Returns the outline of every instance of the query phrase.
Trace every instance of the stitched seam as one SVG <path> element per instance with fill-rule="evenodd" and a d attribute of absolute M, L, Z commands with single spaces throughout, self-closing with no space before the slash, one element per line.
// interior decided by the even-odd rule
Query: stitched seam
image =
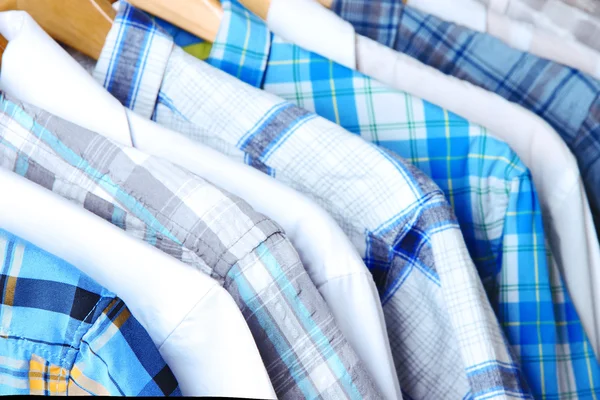
<path fill-rule="evenodd" d="M 188 236 L 204 245 L 207 249 L 211 250 L 213 254 L 217 259 L 217 263 L 222 260 L 224 255 L 228 250 L 222 252 L 218 252 L 199 235 L 184 228 L 160 211 L 155 209 L 152 205 L 149 205 L 140 198 L 142 196 L 134 191 L 130 191 L 129 194 L 153 213 L 164 218 L 167 222 L 162 222 L 164 225 L 169 224 L 188 234 Z M 41 152 L 45 153 L 50 158 L 63 162 L 65 161 L 55 153 L 50 151 L 43 147 L 36 144 L 31 140 L 29 139 L 29 135 L 24 136 L 5 126 L 5 129 L 10 131 L 21 138 L 23 140 L 34 146 Z M 259 220 L 256 224 L 243 233 L 237 241 L 236 239 L 236 244 L 243 240 L 247 234 L 259 224 L 265 222 L 273 223 L 268 218 L 263 216 L 264 218 Z M 49 171 L 53 173 L 55 179 L 61 182 L 69 183 L 71 185 L 76 186 L 82 191 L 89 194 L 91 192 L 72 182 L 61 176 L 57 176 L 55 172 Z M 148 224 L 129 210 L 119 207 L 122 210 L 128 214 L 133 216 L 144 224 L 148 228 L 150 228 Z M 101 179 L 101 176 L 95 173 L 87 173 L 86 171 L 85 175 L 92 178 Z M 116 189 L 120 189 L 121 187 L 111 182 L 103 181 L 110 187 Z M 181 243 L 180 246 L 196 254 L 198 253 L 193 249 Z M 152 228 L 158 235 L 164 239 L 165 235 Z M 23 155 L 25 154 L 19 147 L 18 154 Z M 77 167 L 69 165 L 70 168 L 80 171 Z M 237 205 L 239 202 L 231 200 L 232 205 Z M 203 219 L 204 216 L 199 216 L 199 219 Z M 218 275 L 224 279 L 227 277 Z M 84 156 L 80 154 L 81 158 L 85 158 Z M 34 119 L 35 123 L 39 123 L 38 122 Z M 210 268 L 214 270 L 214 266 Z M 29 156 L 26 157 L 31 160 Z M 84 204 L 78 203 L 82 206 Z M 277 231 L 281 231 L 279 228 Z M 110 172 L 108 175 L 111 176 Z"/>

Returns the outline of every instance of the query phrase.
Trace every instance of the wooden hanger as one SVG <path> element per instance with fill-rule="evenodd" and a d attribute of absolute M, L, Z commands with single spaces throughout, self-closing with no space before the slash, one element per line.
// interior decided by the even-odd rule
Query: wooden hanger
<path fill-rule="evenodd" d="M 0 10 L 20 10 L 28 12 L 35 21 L 51 36 L 56 40 L 73 48 L 97 60 L 100 54 L 115 17 L 116 13 L 108 0 L 5 0 L 0 2 Z"/>
<path fill-rule="evenodd" d="M 167 21 L 205 40 L 212 42 L 215 40 L 223 17 L 223 10 L 219 0 L 128 0 L 130 4 L 138 8 Z"/>
<path fill-rule="evenodd" d="M 270 10 L 271 0 L 240 0 L 241 3 L 249 10 L 262 19 L 266 21 L 267 19 L 269 8 Z M 332 8 L 331 7 L 333 0 L 318 0 L 319 3 L 328 8 Z"/>
<path fill-rule="evenodd" d="M 2 64 L 2 60 L 3 54 L 8 44 L 8 42 L 4 36 L 0 35 L 0 67 Z"/>
<path fill-rule="evenodd" d="M 250 11 L 262 19 L 266 21 L 269 9 L 270 9 L 271 1 L 269 0 L 240 0 L 241 3 Z"/>

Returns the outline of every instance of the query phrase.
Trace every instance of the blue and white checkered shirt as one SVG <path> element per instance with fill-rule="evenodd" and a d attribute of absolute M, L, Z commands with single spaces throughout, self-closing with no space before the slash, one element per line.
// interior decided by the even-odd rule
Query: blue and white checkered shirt
<path fill-rule="evenodd" d="M 182 396 L 178 384 L 147 332 L 133 316 L 123 301 L 66 262 L 5 231 L 0 229 L 0 255 L 2 260 L 0 278 L 0 395 L 47 395 L 152 396 Z"/>
<path fill-rule="evenodd" d="M 149 17 L 125 4 L 121 8 L 109 35 L 95 73 L 100 82 L 124 104 L 141 114 L 262 170 L 311 197 L 331 213 L 353 242 L 370 268 L 381 294 L 388 330 L 403 393 L 411 398 L 476 397 L 529 397 L 528 389 L 505 341 L 468 253 L 453 213 L 439 188 L 418 170 L 392 153 L 367 143 L 328 121 L 265 92 L 249 86 L 184 53 Z M 256 58 L 254 53 L 243 48 L 237 53 L 243 64 Z M 259 68 L 248 80 L 259 86 L 264 73 Z M 268 37 L 265 26 L 251 25 L 253 29 Z M 238 63 L 231 61 L 228 65 L 245 73 Z"/>
<path fill-rule="evenodd" d="M 560 135 L 570 148 L 577 159 L 598 227 L 600 212 L 600 82 L 588 75 L 573 69 L 512 48 L 492 36 L 444 21 L 405 5 L 399 0 L 334 0 L 331 8 L 346 20 L 352 23 L 358 33 L 367 36 L 408 55 L 447 74 L 460 78 L 495 93 L 532 111 L 547 121 Z"/>
<path fill-rule="evenodd" d="M 224 1 L 224 19 L 207 62 L 250 84 L 280 96 L 337 123 L 366 140 L 375 143 L 404 157 L 431 177 L 444 192 L 456 214 L 467 245 L 513 350 L 520 360 L 525 376 L 535 395 L 550 397 L 587 397 L 592 392 L 600 390 L 600 368 L 552 257 L 546 250 L 541 210 L 529 172 L 508 145 L 489 134 L 486 130 L 436 106 L 403 92 L 393 90 L 371 79 L 293 45 L 269 33 L 263 22 L 254 17 L 238 4 Z M 180 34 L 172 25 L 168 30 L 188 46 L 192 43 L 189 36 Z M 379 265 L 373 261 L 369 266 L 375 272 Z M 410 377 L 400 383 L 405 391 Z"/>

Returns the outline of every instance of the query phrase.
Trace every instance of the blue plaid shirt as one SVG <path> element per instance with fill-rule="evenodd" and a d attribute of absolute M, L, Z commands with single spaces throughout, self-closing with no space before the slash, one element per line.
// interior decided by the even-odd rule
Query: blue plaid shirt
<path fill-rule="evenodd" d="M 390 89 L 363 75 L 311 53 L 270 34 L 263 22 L 254 17 L 236 2 L 223 1 L 225 16 L 207 62 L 252 85 L 278 95 L 326 118 L 361 136 L 404 157 L 432 178 L 445 193 L 457 216 L 467 245 L 510 343 L 521 361 L 525 375 L 535 395 L 548 398 L 570 397 L 583 398 L 600 389 L 600 368 L 552 257 L 546 250 L 541 210 L 529 172 L 508 145 L 488 134 L 484 129 L 438 107 L 402 92 Z M 182 45 L 189 46 L 194 43 L 190 37 L 165 23 L 160 22 Z M 379 264 L 367 259 L 367 266 L 376 271 Z"/>
<path fill-rule="evenodd" d="M 512 48 L 492 36 L 474 31 L 456 24 L 449 23 L 405 5 L 399 0 L 333 0 L 332 9 L 345 19 L 353 24 L 357 32 L 415 58 L 445 73 L 467 81 L 495 93 L 532 111 L 547 121 L 561 136 L 576 156 L 598 227 L 600 206 L 600 82 L 588 75 L 571 68 Z"/>
<path fill-rule="evenodd" d="M 420 171 L 395 154 L 368 143 L 330 122 L 268 93 L 252 87 L 184 53 L 181 48 L 173 45 L 173 39 L 142 13 L 125 4 L 120 11 L 109 34 L 95 72 L 96 78 L 124 104 L 139 113 L 265 172 L 311 197 L 331 213 L 350 238 L 371 269 L 381 294 L 386 322 L 403 393 L 411 398 L 530 398 L 519 367 L 515 364 L 468 252 L 454 216 L 440 189 Z M 251 29 L 270 37 L 264 26 L 253 25 Z M 249 62 L 255 58 L 252 52 L 243 51 L 241 57 Z M 261 78 L 259 70 L 252 78 Z M 227 16 L 222 23 L 232 20 Z"/>
<path fill-rule="evenodd" d="M 3 264 L 0 279 L 1 300 L 0 309 L 0 395 L 94 395 L 127 396 L 181 396 L 177 381 L 146 331 L 132 315 L 122 300 L 100 286 L 73 266 L 58 258 L 5 231 L 0 230 L 0 252 Z"/>

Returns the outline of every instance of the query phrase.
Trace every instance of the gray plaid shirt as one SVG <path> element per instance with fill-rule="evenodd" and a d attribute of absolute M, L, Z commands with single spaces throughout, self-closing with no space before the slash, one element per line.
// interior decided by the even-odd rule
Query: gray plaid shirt
<path fill-rule="evenodd" d="M 308 276 L 295 251 L 278 225 L 255 211 L 241 199 L 227 193 L 198 177 L 161 159 L 145 155 L 135 149 L 119 146 L 102 136 L 76 126 L 28 105 L 18 104 L 3 96 L 0 101 L 0 165 L 13 171 L 70 200 L 178 259 L 199 268 L 222 284 L 232 296 L 242 311 L 256 342 L 278 398 L 381 398 L 365 368 L 343 336 L 323 299 Z"/>

